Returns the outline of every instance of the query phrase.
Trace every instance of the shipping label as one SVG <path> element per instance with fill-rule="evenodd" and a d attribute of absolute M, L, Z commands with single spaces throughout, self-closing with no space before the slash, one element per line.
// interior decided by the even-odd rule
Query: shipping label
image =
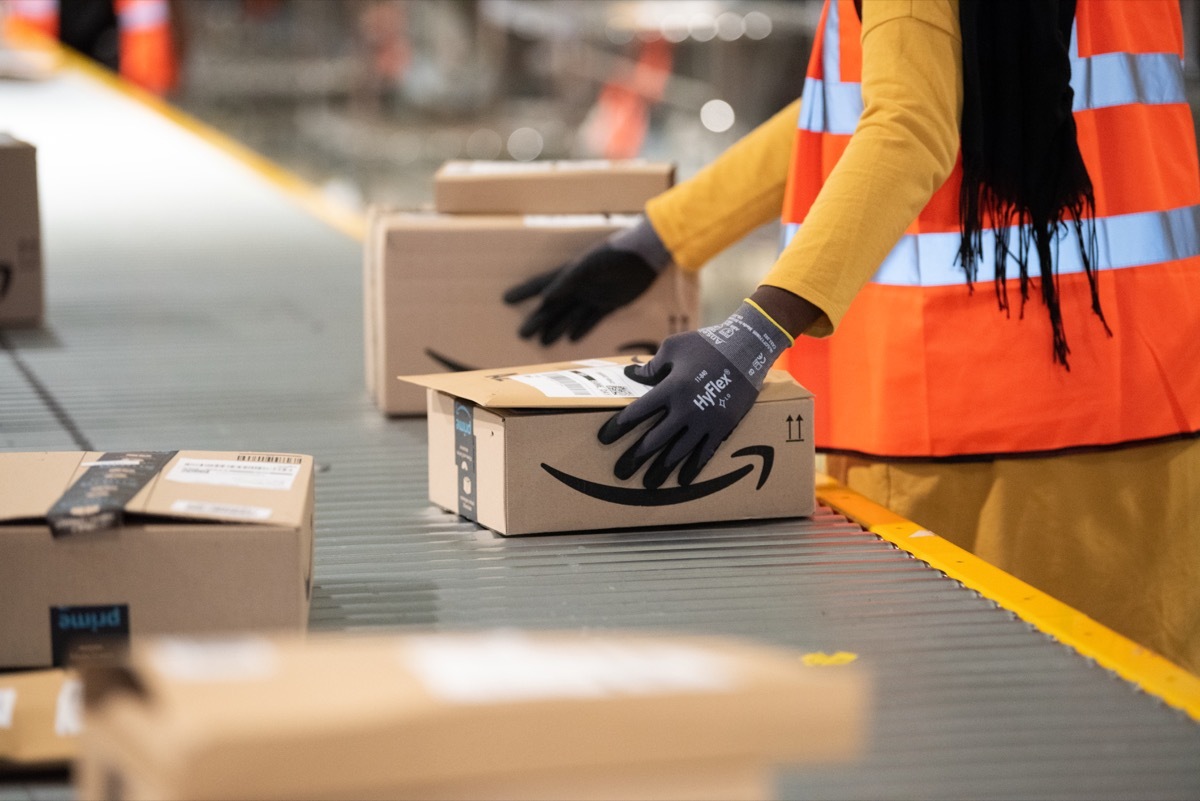
<path fill-rule="evenodd" d="M 567 370 L 509 376 L 513 380 L 529 385 L 549 398 L 636 398 L 646 394 L 652 388 L 625 376 L 623 365 L 580 368 Z"/>
<path fill-rule="evenodd" d="M 214 459 L 180 458 L 165 479 L 175 482 L 285 491 L 290 490 L 301 469 L 301 464 Z"/>
<path fill-rule="evenodd" d="M 401 658 L 434 696 L 449 702 L 474 704 L 516 702 L 567 698 L 595 698 L 689 692 L 719 692 L 731 690 L 737 682 L 724 659 L 717 654 L 694 647 L 667 643 L 541 642 L 518 633 L 501 631 L 474 636 L 445 638 L 417 638 L 404 644 Z"/>
<path fill-rule="evenodd" d="M 0 729 L 8 729 L 12 728 L 17 698 L 17 690 L 12 687 L 0 687 Z"/>

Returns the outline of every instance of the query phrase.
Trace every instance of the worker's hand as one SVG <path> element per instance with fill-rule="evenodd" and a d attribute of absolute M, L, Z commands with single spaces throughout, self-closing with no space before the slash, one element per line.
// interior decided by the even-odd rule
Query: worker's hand
<path fill-rule="evenodd" d="M 540 296 L 540 304 L 524 321 L 518 331 L 519 336 L 526 339 L 538 336 L 543 346 L 552 344 L 565 334 L 572 342 L 581 339 L 605 316 L 633 301 L 651 286 L 658 273 L 637 254 L 615 249 L 605 242 L 577 260 L 535 277 L 508 290 L 503 297 L 506 303 L 515 304 L 535 296 Z"/>
<path fill-rule="evenodd" d="M 602 444 L 612 444 L 650 420 L 649 428 L 617 459 L 613 474 L 620 480 L 628 480 L 650 459 L 655 458 L 643 476 L 643 486 L 652 489 L 660 487 L 677 467 L 679 485 L 689 485 L 752 407 L 762 387 L 765 375 L 778 356 L 791 342 L 791 337 L 755 306 L 747 301 L 721 325 L 669 336 L 650 363 L 626 367 L 626 375 L 654 388 L 608 420 L 597 434 Z"/>
<path fill-rule="evenodd" d="M 536 296 L 540 298 L 539 306 L 525 319 L 518 332 L 522 338 L 538 337 L 542 345 L 550 345 L 565 334 L 572 341 L 579 340 L 607 315 L 633 301 L 650 287 L 661 271 L 670 263 L 671 257 L 649 222 L 643 217 L 638 223 L 613 235 L 578 259 L 510 288 L 502 297 L 507 304 L 516 304 Z"/>

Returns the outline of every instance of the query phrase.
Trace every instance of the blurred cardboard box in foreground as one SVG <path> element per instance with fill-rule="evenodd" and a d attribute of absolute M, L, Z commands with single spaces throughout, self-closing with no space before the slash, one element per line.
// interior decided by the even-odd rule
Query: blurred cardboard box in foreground
<path fill-rule="evenodd" d="M 312 572 L 313 461 L 310 455 L 180 451 L 176 452 L 78 452 L 0 453 L 0 668 L 59 666 L 118 657 L 131 640 L 148 634 L 233 632 L 269 629 L 300 631 L 306 627 Z"/>
<path fill-rule="evenodd" d="M 647 200 L 672 186 L 675 172 L 674 164 L 632 159 L 628 160 L 574 160 L 520 162 L 514 161 L 451 161 L 444 164 L 434 176 L 435 207 L 438 212 L 461 214 L 564 214 L 587 213 L 640 213 Z"/>
<path fill-rule="evenodd" d="M 76 757 L 78 737 L 82 730 L 82 692 L 80 680 L 75 672 L 59 669 L 0 673 L 0 776 L 20 771 L 46 770 L 64 767 Z"/>
<path fill-rule="evenodd" d="M 42 254 L 36 159 L 36 148 L 5 133 L 0 133 L 0 328 L 39 325 L 43 321 L 44 305 Z"/>
<path fill-rule="evenodd" d="M 623 483 L 612 475 L 618 456 L 637 440 L 637 432 L 609 446 L 600 445 L 595 435 L 610 416 L 648 388 L 623 376 L 628 356 L 450 374 L 409 375 L 405 380 L 428 388 L 428 460 L 430 501 L 504 535 L 668 525 L 811 515 L 815 509 L 815 457 L 812 432 L 813 396 L 783 371 L 771 371 L 754 406 L 690 486 L 680 487 L 673 478 L 657 490 L 642 487 L 642 471 Z"/>
<path fill-rule="evenodd" d="M 423 799 L 761 799 L 773 795 L 771 765 L 794 762 L 821 763 L 853 758 L 864 740 L 869 684 L 857 668 L 806 668 L 799 653 L 727 639 L 623 634 L 589 635 L 511 631 L 296 639 L 236 639 L 223 642 L 163 641 L 135 647 L 129 665 L 85 672 L 85 728 L 76 775 L 80 799 Z"/>
<path fill-rule="evenodd" d="M 370 215 L 364 255 L 365 341 L 366 383 L 378 408 L 389 415 L 419 415 L 426 412 L 424 391 L 399 381 L 398 375 L 487 368 L 503 365 L 582 358 L 599 353 L 654 353 L 667 335 L 695 327 L 699 308 L 699 287 L 697 277 L 669 267 L 638 300 L 610 315 L 577 343 L 563 338 L 548 348 L 516 334 L 524 318 L 538 306 L 535 298 L 513 307 L 502 302 L 502 294 L 514 285 L 575 259 L 616 231 L 634 223 L 636 218 L 601 215 L 460 216 L 376 210 Z"/>

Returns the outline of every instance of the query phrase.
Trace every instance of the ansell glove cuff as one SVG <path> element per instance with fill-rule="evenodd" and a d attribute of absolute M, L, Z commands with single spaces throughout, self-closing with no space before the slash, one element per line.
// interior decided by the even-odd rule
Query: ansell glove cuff
<path fill-rule="evenodd" d="M 623 250 L 637 255 L 657 273 L 661 272 L 672 263 L 672 256 L 653 227 L 648 218 L 642 215 L 637 224 L 614 233 L 606 241 L 615 250 Z"/>
<path fill-rule="evenodd" d="M 753 384 L 756 389 L 761 389 L 767 372 L 785 349 L 794 343 L 793 338 L 755 303 L 747 298 L 722 324 L 699 329 L 700 334 Z"/>

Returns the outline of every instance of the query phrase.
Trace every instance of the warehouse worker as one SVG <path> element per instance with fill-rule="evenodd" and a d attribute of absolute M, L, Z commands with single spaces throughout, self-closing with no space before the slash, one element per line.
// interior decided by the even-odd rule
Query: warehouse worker
<path fill-rule="evenodd" d="M 177 79 L 177 36 L 171 27 L 173 18 L 170 0 L 73 0 L 63 3 L 58 0 L 2 0 L 4 5 L 6 34 L 19 37 L 31 31 L 57 39 L 121 75 L 130 82 L 156 94 L 164 94 L 174 87 Z"/>
<path fill-rule="evenodd" d="M 1182 75 L 1182 25 L 1176 1 L 1029 0 L 1025 2 L 866 0 L 859 16 L 852 0 L 826 0 L 801 99 L 750 133 L 697 175 L 649 201 L 644 221 L 538 282 L 509 290 L 509 302 L 538 296 L 519 333 L 545 341 L 580 337 L 604 315 L 639 295 L 669 261 L 690 271 L 782 210 L 786 245 L 760 285 L 722 325 L 668 337 L 655 357 L 630 374 L 655 388 L 610 419 L 598 433 L 602 443 L 622 442 L 614 473 L 626 480 L 648 463 L 643 482 L 656 487 L 673 474 L 688 484 L 754 401 L 766 366 L 784 366 L 816 394 L 816 442 L 835 478 L 1196 672 L 1200 669 L 1200 371 L 1194 368 L 1195 307 L 1200 294 L 1200 169 Z M 694 403 L 699 377 L 722 377 L 721 405 Z"/>

